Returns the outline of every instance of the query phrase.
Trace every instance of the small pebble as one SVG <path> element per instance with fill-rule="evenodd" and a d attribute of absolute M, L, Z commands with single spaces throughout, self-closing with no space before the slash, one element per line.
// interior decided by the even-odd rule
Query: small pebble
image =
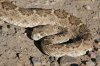
<path fill-rule="evenodd" d="M 96 66 L 100 66 L 100 62 L 98 63 L 97 64 Z"/>
<path fill-rule="evenodd" d="M 49 60 L 50 62 L 50 66 L 59 66 L 58 61 L 57 63 L 57 58 L 53 57 L 48 58 L 51 60 Z"/>
<path fill-rule="evenodd" d="M 91 7 L 87 5 L 82 6 L 87 10 L 91 10 Z"/>
<path fill-rule="evenodd" d="M 97 64 L 93 63 L 95 62 L 89 61 L 87 63 L 86 61 L 86 66 L 95 66 Z"/>
<path fill-rule="evenodd" d="M 100 42 L 100 38 L 96 39 L 97 42 L 99 43 Z"/>
<path fill-rule="evenodd" d="M 99 62 L 100 62 L 100 55 L 97 55 L 96 57 L 96 61 Z"/>
<path fill-rule="evenodd" d="M 67 63 L 72 62 L 77 62 L 77 59 L 73 57 L 65 56 L 61 58 L 60 61 L 62 63 L 63 63 L 66 62 L 64 63 L 69 62 Z"/>
<path fill-rule="evenodd" d="M 34 58 L 33 56 L 32 61 L 34 66 L 41 66 L 41 62 L 38 58 Z"/>
<path fill-rule="evenodd" d="M 61 57 L 60 62 L 60 66 L 70 66 L 70 64 L 79 62 L 78 59 L 74 58 L 75 57 L 63 56 L 65 57 Z"/>
<path fill-rule="evenodd" d="M 92 58 L 96 58 L 96 52 L 90 52 L 90 57 Z"/>

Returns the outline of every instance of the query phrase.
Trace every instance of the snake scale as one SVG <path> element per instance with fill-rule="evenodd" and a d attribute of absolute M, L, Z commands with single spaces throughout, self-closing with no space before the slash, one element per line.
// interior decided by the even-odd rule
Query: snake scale
<path fill-rule="evenodd" d="M 32 32 L 32 36 L 33 40 L 40 40 L 42 38 L 41 42 L 41 46 L 45 54 L 52 56 L 59 57 L 66 55 L 70 56 L 75 57 L 82 55 L 86 53 L 86 51 L 88 51 L 92 50 L 93 47 L 90 40 L 91 35 L 90 31 L 86 25 L 86 24 L 83 23 L 80 19 L 69 13 L 68 13 L 64 10 L 56 9 L 58 10 L 50 9 L 33 8 L 24 8 L 18 7 L 12 3 L 8 1 L 4 0 L 0 0 L 0 19 L 5 21 L 11 24 L 16 25 L 22 27 L 35 27 Z"/>

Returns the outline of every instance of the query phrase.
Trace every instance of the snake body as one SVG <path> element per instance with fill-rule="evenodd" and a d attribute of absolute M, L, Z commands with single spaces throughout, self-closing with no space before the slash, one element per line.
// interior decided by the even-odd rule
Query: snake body
<path fill-rule="evenodd" d="M 44 9 L 28 8 L 22 8 L 18 7 L 12 3 L 8 1 L 4 0 L 5 1 L 1 0 L 0 3 L 0 19 L 5 21 L 11 24 L 12 24 L 22 27 L 36 27 L 33 29 L 32 36 L 33 40 L 40 40 L 42 38 L 41 46 L 43 50 L 46 54 L 51 56 L 60 57 L 66 55 L 70 56 L 75 57 L 82 55 L 86 53 L 86 51 L 88 51 L 92 50 L 93 46 L 92 47 L 92 42 L 90 40 L 91 35 L 90 31 L 87 27 L 86 24 L 83 23 L 80 19 L 69 13 L 68 13 L 64 10 L 59 10 L 61 9 L 56 10 L 50 9 Z"/>

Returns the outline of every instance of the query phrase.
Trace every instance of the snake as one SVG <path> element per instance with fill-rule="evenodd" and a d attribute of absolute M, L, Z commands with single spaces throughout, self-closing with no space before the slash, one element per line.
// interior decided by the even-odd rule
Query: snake
<path fill-rule="evenodd" d="M 17 6 L 11 2 L 10 2 L 6 0 L 0 0 L 0 20 L 6 21 L 8 23 L 18 26 L 27 28 L 30 27 L 28 28 L 33 28 L 31 37 L 32 37 L 33 40 L 38 41 L 36 40 L 41 40 L 41 47 L 44 53 L 50 56 L 59 57 L 65 56 L 65 55 L 73 57 L 75 57 L 83 55 L 88 51 L 91 51 L 93 47 L 91 39 L 91 35 L 90 31 L 87 26 L 84 22 L 82 22 L 80 18 L 78 18 L 72 14 L 65 11 L 66 10 L 60 9 L 50 9 L 34 8 L 22 8 Z"/>

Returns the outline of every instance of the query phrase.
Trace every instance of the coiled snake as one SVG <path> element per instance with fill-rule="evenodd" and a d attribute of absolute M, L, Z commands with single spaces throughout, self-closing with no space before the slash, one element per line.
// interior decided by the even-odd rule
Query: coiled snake
<path fill-rule="evenodd" d="M 88 51 L 92 50 L 92 46 L 93 47 L 90 40 L 91 35 L 90 31 L 86 25 L 87 24 L 85 24 L 78 18 L 73 15 L 72 16 L 69 12 L 68 14 L 65 10 L 59 10 L 61 9 L 56 10 L 50 9 L 43 9 L 27 8 L 20 8 L 10 2 L 6 1 L 2 1 L 2 0 L 0 2 L 0 19 L 5 21 L 11 24 L 12 24 L 22 27 L 36 27 L 33 29 L 32 36 L 33 40 L 38 40 L 42 38 L 42 43 L 41 41 L 42 46 L 41 46 L 43 50 L 46 54 L 51 56 L 60 57 L 66 55 L 70 56 L 75 57 L 85 54 L 87 50 Z"/>

